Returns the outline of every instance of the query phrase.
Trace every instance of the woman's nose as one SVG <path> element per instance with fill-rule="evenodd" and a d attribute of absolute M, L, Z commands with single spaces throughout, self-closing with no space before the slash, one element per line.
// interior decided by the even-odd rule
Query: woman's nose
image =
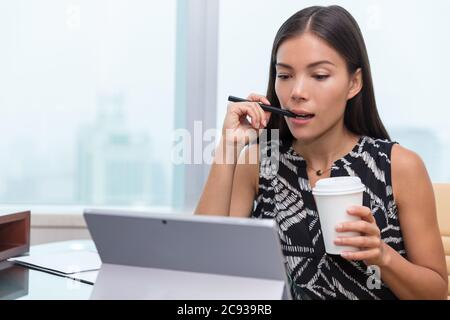
<path fill-rule="evenodd" d="M 306 100 L 310 99 L 309 98 L 309 94 L 308 96 L 306 81 L 303 77 L 298 79 L 295 83 L 291 93 L 291 99 L 295 101 Z"/>

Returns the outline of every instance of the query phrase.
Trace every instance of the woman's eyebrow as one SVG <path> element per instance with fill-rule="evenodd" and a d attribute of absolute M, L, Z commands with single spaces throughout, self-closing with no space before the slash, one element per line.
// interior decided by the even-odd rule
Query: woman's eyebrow
<path fill-rule="evenodd" d="M 314 62 L 307 65 L 307 68 L 310 69 L 322 64 L 329 64 L 334 66 L 336 65 L 327 60 L 323 60 L 315 62 Z M 283 67 L 289 69 L 294 69 L 293 67 L 288 64 L 280 62 L 279 62 L 275 64 L 277 65 L 275 66 L 279 67 Z"/>
<path fill-rule="evenodd" d="M 280 61 L 280 63 L 276 63 L 276 66 L 279 67 L 283 67 L 289 69 L 294 69 L 293 67 L 285 63 L 281 63 Z"/>
<path fill-rule="evenodd" d="M 312 68 L 322 64 L 329 64 L 334 66 L 336 65 L 331 62 L 327 60 L 322 60 L 320 61 L 319 61 L 312 63 L 307 66 L 307 68 Z"/>

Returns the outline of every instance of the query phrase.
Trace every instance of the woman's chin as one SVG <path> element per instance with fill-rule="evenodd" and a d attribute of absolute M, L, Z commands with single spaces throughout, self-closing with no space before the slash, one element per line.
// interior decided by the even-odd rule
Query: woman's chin
<path fill-rule="evenodd" d="M 312 141 L 317 137 L 317 134 L 315 134 L 306 130 L 300 130 L 296 129 L 298 130 L 290 130 L 291 133 L 294 138 L 294 139 L 305 142 Z"/>

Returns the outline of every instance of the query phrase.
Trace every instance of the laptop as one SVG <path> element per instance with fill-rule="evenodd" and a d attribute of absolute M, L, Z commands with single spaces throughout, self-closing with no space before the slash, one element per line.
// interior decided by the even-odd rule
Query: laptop
<path fill-rule="evenodd" d="M 102 267 L 97 278 L 91 298 L 96 299 L 286 299 L 291 299 L 282 251 L 275 221 L 241 218 L 149 213 L 128 211 L 86 209 L 84 213 L 85 220 L 102 262 Z"/>

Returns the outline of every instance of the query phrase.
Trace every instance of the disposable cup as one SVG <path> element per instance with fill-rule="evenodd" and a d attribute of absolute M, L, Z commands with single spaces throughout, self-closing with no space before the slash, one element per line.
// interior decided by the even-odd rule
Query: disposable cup
<path fill-rule="evenodd" d="M 312 191 L 317 207 L 326 252 L 330 254 L 340 254 L 344 251 L 356 252 L 360 250 L 359 248 L 350 246 L 339 246 L 334 244 L 334 240 L 338 237 L 353 237 L 361 235 L 357 232 L 336 232 L 336 226 L 344 222 L 361 220 L 359 217 L 352 216 L 347 213 L 347 209 L 353 205 L 362 205 L 364 186 L 359 177 L 335 177 L 318 180 Z"/>

